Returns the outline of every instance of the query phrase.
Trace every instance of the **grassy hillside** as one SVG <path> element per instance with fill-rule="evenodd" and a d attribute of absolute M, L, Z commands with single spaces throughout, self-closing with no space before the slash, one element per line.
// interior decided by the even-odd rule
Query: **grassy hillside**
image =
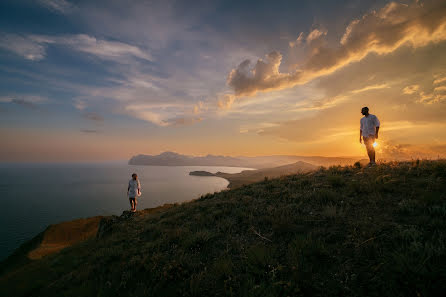
<path fill-rule="evenodd" d="M 417 161 L 405 163 L 389 163 L 370 168 L 348 167 L 336 167 L 305 174 L 291 175 L 205 196 L 192 202 L 160 208 L 155 211 L 142 211 L 131 217 L 106 218 L 99 236 L 74 245 L 56 253 L 5 272 L 0 277 L 0 296 L 303 296 L 442 296 L 446 289 L 446 171 L 446 161 Z"/>
<path fill-rule="evenodd" d="M 214 175 L 220 177 L 227 179 L 229 182 L 228 188 L 236 188 L 245 185 L 264 180 L 266 176 L 266 178 L 276 178 L 281 176 L 286 175 L 301 173 L 306 173 L 318 169 L 318 166 L 308 163 L 300 161 L 297 162 L 277 167 L 254 170 L 245 170 L 239 173 L 234 173 L 234 174 L 219 172 Z"/>
<path fill-rule="evenodd" d="M 47 255 L 55 253 L 65 248 L 86 240 L 87 239 L 95 236 L 97 232 L 99 223 L 103 216 L 97 216 L 95 217 L 74 220 L 48 226 L 44 231 L 40 233 L 31 240 L 25 243 L 17 249 L 14 253 L 1 263 L 0 270 L 0 275 L 4 272 L 15 268 L 16 267 L 25 265 L 32 260 L 37 260 Z"/>

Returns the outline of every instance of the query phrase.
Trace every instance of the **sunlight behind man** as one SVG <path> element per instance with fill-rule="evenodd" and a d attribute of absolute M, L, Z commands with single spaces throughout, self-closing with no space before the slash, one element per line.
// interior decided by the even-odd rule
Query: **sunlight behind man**
<path fill-rule="evenodd" d="M 377 147 L 378 145 L 377 141 L 376 143 L 375 141 L 373 144 L 373 147 Z"/>

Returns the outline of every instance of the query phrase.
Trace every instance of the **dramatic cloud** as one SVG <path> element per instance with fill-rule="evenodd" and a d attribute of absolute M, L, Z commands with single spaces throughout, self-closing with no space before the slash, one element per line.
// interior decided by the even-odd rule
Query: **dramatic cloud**
<path fill-rule="evenodd" d="M 282 56 L 279 52 L 274 51 L 266 56 L 266 61 L 259 59 L 252 69 L 249 59 L 244 61 L 228 75 L 227 83 L 233 89 L 236 96 L 251 96 L 260 91 L 264 92 L 282 89 L 305 83 L 318 77 L 332 73 L 353 62 L 359 61 L 371 53 L 382 55 L 390 53 L 405 45 L 417 48 L 446 40 L 446 6 L 444 1 L 427 1 L 422 3 L 416 2 L 408 5 L 392 2 L 381 9 L 367 14 L 357 20 L 352 21 L 347 27 L 338 47 L 329 47 L 322 42 L 317 42 L 310 46 L 309 56 L 301 63 L 302 67 L 295 72 L 287 73 L 279 72 Z M 313 30 L 306 39 L 312 41 L 316 38 L 322 38 L 323 33 L 318 30 Z"/>
<path fill-rule="evenodd" d="M 39 61 L 45 58 L 47 44 L 57 44 L 69 47 L 74 50 L 83 52 L 108 60 L 116 60 L 116 58 L 134 57 L 150 61 L 153 60 L 152 56 L 147 52 L 135 46 L 116 41 L 101 40 L 85 34 L 62 36 L 53 36 L 33 35 L 23 36 L 8 34 L 0 37 L 0 47 L 15 53 L 27 59 Z"/>
<path fill-rule="evenodd" d="M 234 89 L 236 96 L 253 95 L 259 91 L 267 91 L 282 88 L 289 85 L 294 80 L 301 76 L 299 71 L 294 74 L 279 73 L 279 67 L 283 56 L 278 51 L 273 51 L 266 56 L 266 61 L 259 59 L 253 69 L 250 69 L 250 60 L 246 60 L 239 64 L 239 66 L 231 71 L 227 79 L 228 85 Z"/>
<path fill-rule="evenodd" d="M 74 5 L 69 2 L 65 0 L 38 0 L 39 3 L 47 8 L 56 12 L 64 14 L 70 12 L 74 9 Z"/>

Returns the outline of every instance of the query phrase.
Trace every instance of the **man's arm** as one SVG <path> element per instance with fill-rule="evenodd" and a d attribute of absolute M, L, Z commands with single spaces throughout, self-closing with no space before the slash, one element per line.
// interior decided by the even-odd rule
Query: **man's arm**
<path fill-rule="evenodd" d="M 362 130 L 363 126 L 362 119 L 360 121 L 360 135 L 359 140 L 361 144 L 362 142 Z"/>
<path fill-rule="evenodd" d="M 380 123 L 379 119 L 375 116 L 374 119 L 376 130 L 375 134 L 375 138 L 378 139 L 378 132 L 380 127 Z"/>

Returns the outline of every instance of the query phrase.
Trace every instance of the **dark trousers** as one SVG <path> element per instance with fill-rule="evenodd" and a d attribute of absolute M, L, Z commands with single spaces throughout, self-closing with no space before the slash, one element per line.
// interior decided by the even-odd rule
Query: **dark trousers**
<path fill-rule="evenodd" d="M 375 141 L 375 137 L 371 136 L 367 137 L 363 137 L 364 144 L 365 144 L 370 161 L 374 163 L 375 161 L 375 150 L 373 146 L 373 144 Z"/>

